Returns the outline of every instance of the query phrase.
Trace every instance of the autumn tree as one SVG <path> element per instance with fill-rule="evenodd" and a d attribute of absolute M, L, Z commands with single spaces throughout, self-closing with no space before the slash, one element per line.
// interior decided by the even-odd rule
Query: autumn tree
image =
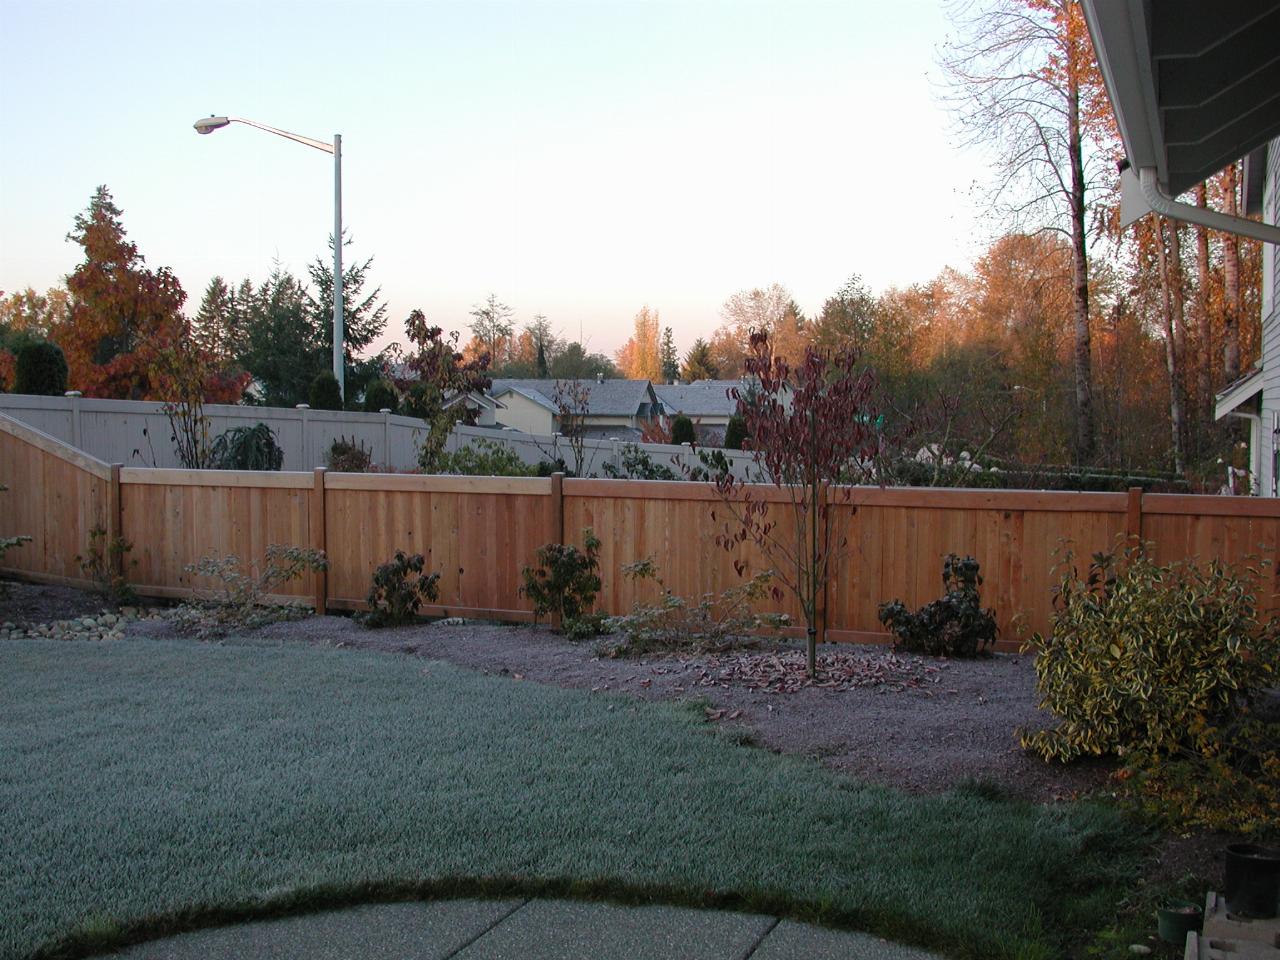
<path fill-rule="evenodd" d="M 134 243 L 126 239 L 121 214 L 106 186 L 99 186 L 85 212 L 77 216 L 68 239 L 82 247 L 84 258 L 66 280 L 71 299 L 66 319 L 50 333 L 66 354 L 72 387 L 92 396 L 122 399 L 143 399 L 151 396 L 151 369 L 159 351 L 184 333 L 184 323 L 181 312 L 186 296 L 176 277 L 167 268 L 149 269 Z"/>
<path fill-rule="evenodd" d="M 70 309 L 70 296 L 64 288 L 52 287 L 43 294 L 39 294 L 31 287 L 24 290 L 5 295 L 0 291 L 0 345 L 12 350 L 29 341 L 48 338 L 53 330 L 65 323 Z"/>
<path fill-rule="evenodd" d="M 1103 155 L 1090 140 L 1090 118 L 1109 110 L 1079 0 L 988 0 L 977 7 L 959 7 L 954 17 L 961 38 L 945 50 L 942 61 L 951 81 L 952 103 L 968 141 L 997 151 L 997 177 L 991 191 L 993 203 L 1016 230 L 1046 229 L 1060 231 L 1070 243 L 1073 320 L 1073 364 L 1075 404 L 1075 457 L 1080 462 L 1090 462 L 1096 451 L 1090 323 L 1090 291 L 1087 243 L 1089 198 Z"/>
<path fill-rule="evenodd" d="M 703 338 L 697 338 L 685 357 L 681 370 L 681 378 L 686 381 L 691 382 L 698 380 L 714 380 L 719 378 L 719 371 L 712 361 L 710 346 Z"/>
<path fill-rule="evenodd" d="M 783 588 L 797 599 L 807 624 L 807 663 L 810 676 L 815 676 L 818 623 L 823 589 L 837 562 L 847 553 L 848 543 L 830 517 L 833 505 L 851 500 L 852 487 L 843 484 L 856 464 L 872 461 L 882 453 L 887 439 L 877 426 L 874 374 L 859 365 L 857 354 L 847 350 L 832 354 L 808 346 L 802 364 L 794 368 L 771 348 L 767 333 L 755 333 L 750 339 L 746 373 L 755 381 L 753 390 L 734 389 L 738 412 L 743 418 L 757 469 L 782 495 L 781 501 L 764 496 L 726 470 L 713 480 L 722 503 L 722 528 L 716 543 L 729 552 L 748 542 L 761 551 L 772 567 L 775 599 L 781 599 Z M 746 573 L 746 563 L 735 559 L 739 574 Z"/>
<path fill-rule="evenodd" d="M 646 305 L 636 315 L 634 321 L 634 333 L 617 353 L 616 358 L 618 367 L 626 378 L 660 381 L 662 376 L 662 362 L 659 317 L 658 311 L 652 310 Z"/>
<path fill-rule="evenodd" d="M 739 291 L 730 296 L 720 308 L 721 324 L 713 334 L 710 347 L 713 362 L 725 376 L 740 377 L 750 350 L 750 338 L 753 333 L 762 332 L 768 334 L 771 347 L 794 360 L 802 353 L 805 338 L 799 329 L 803 324 L 803 318 L 788 289 L 776 282 L 768 285 Z"/>

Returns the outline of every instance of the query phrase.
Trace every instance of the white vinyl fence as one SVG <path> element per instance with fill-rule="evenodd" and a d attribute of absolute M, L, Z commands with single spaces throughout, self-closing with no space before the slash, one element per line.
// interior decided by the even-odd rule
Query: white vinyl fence
<path fill-rule="evenodd" d="M 165 468 L 182 467 L 175 453 L 170 425 L 160 402 L 108 400 L 73 397 L 49 397 L 0 393 L 0 411 L 107 463 Z M 306 470 L 323 465 L 331 444 L 341 436 L 362 444 L 370 451 L 374 464 L 385 470 L 404 471 L 417 469 L 418 448 L 427 430 L 420 419 L 390 414 L 231 405 L 206 405 L 211 438 L 231 428 L 266 423 L 284 452 L 283 471 Z M 698 453 L 682 445 L 633 444 L 620 440 L 584 439 L 582 464 L 577 464 L 573 444 L 560 435 L 535 435 L 512 430 L 457 425 L 445 446 L 450 453 L 479 439 L 500 443 L 513 451 L 528 465 L 560 459 L 579 476 L 608 476 L 607 464 L 611 464 L 619 476 L 627 476 L 622 464 L 629 445 L 637 447 L 657 466 L 665 466 L 681 478 L 683 465 L 698 466 Z M 723 450 L 736 476 L 751 480 L 753 463 L 749 453 Z"/>

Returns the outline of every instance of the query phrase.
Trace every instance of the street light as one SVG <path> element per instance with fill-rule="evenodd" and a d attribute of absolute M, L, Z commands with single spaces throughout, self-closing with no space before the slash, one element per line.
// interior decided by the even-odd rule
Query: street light
<path fill-rule="evenodd" d="M 341 180 L 341 135 L 335 134 L 332 144 L 299 135 L 243 118 L 226 116 L 211 116 L 197 121 L 193 126 L 199 134 L 205 135 L 227 126 L 234 122 L 248 125 L 322 151 L 334 156 L 334 225 L 333 348 L 333 373 L 338 383 L 340 395 L 345 398 L 342 251 Z"/>

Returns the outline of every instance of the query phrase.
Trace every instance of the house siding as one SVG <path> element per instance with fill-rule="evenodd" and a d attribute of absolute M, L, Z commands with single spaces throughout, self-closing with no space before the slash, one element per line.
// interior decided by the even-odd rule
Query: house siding
<path fill-rule="evenodd" d="M 1262 323 L 1262 357 L 1263 379 L 1262 403 L 1260 493 L 1266 496 L 1277 496 L 1275 455 L 1280 427 L 1280 293 L 1277 281 L 1280 276 L 1280 245 L 1264 244 L 1261 298 L 1263 316 Z M 1267 223 L 1280 224 L 1280 137 L 1269 144 L 1263 196 L 1263 218 Z"/>

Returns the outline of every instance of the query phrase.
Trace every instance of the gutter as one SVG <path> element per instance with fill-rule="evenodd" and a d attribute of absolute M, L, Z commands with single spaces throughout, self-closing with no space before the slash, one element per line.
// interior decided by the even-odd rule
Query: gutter
<path fill-rule="evenodd" d="M 1157 172 L 1154 167 L 1144 167 L 1136 172 L 1126 162 L 1121 168 L 1121 226 L 1125 228 L 1151 211 L 1163 216 L 1227 233 L 1253 238 L 1280 247 L 1280 227 L 1226 214 L 1178 201 L 1164 193 L 1159 186 Z"/>

